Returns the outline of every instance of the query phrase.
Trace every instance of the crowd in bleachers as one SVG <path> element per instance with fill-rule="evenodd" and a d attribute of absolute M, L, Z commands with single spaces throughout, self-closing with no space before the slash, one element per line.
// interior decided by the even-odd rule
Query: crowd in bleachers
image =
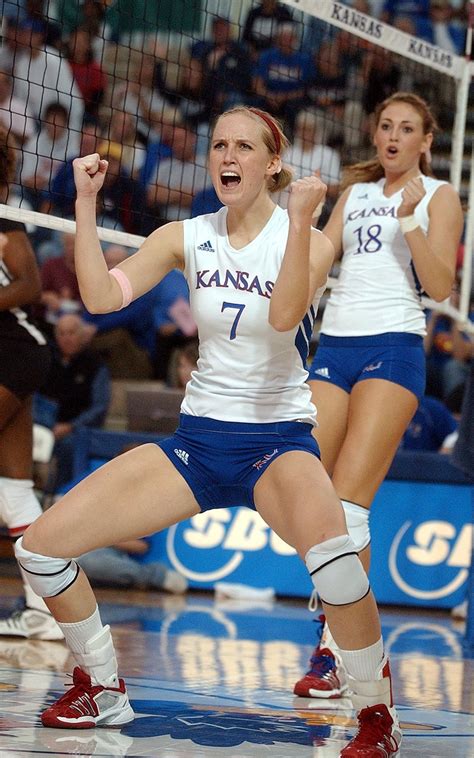
<path fill-rule="evenodd" d="M 46 15 L 47 4 L 40 0 L 12 0 L 3 4 L 3 40 L 0 52 L 0 121 L 13 133 L 21 149 L 16 188 L 7 202 L 65 218 L 73 218 L 75 193 L 72 170 L 73 157 L 97 151 L 110 163 L 99 201 L 99 225 L 144 236 L 165 222 L 215 210 L 220 206 L 206 171 L 209 123 L 220 110 L 242 103 L 264 108 L 282 120 L 293 144 L 285 158 L 297 176 L 319 168 L 328 188 L 327 214 L 338 195 L 342 163 L 366 157 L 371 152 L 370 115 L 377 104 L 397 89 L 415 91 L 431 100 L 441 124 L 450 125 L 455 92 L 452 84 L 388 51 L 354 37 L 315 18 L 293 13 L 287 5 L 269 0 L 252 4 L 241 28 L 224 17 L 214 16 L 206 37 L 184 35 L 166 46 L 159 35 L 147 34 L 139 50 L 107 32 L 106 3 L 89 0 L 77 5 L 74 24 L 63 27 Z M 63 316 L 80 316 L 84 323 L 82 349 L 92 350 L 105 364 L 112 379 L 154 379 L 170 382 L 169 368 L 173 350 L 195 340 L 196 329 L 188 308 L 186 283 L 180 272 L 171 272 L 161 284 L 121 313 L 93 316 L 84 312 L 74 271 L 73 236 L 36 227 L 30 230 L 42 277 L 43 295 L 37 314 L 54 341 L 64 324 Z M 468 3 L 461 0 L 354 0 L 349 5 L 454 53 L 463 54 Z M 120 245 L 103 245 L 110 268 L 131 252 Z M 459 369 L 460 384 L 470 355 L 468 350 L 449 353 Z M 447 396 L 438 374 L 432 392 L 444 401 Z M 437 337 L 428 343 L 430 354 L 441 341 Z M 287 199 L 283 192 L 278 201 L 284 206 Z"/>

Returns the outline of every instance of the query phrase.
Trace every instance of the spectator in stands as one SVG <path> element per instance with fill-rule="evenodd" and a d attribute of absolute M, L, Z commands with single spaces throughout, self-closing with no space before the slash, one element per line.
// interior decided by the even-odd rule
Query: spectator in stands
<path fill-rule="evenodd" d="M 175 269 L 166 275 L 154 289 L 155 299 L 154 312 L 154 324 L 156 339 L 156 343 L 154 363 L 154 378 L 163 381 L 168 381 L 171 357 L 174 350 L 187 344 L 197 336 L 197 327 L 191 313 L 189 305 L 189 289 L 184 276 L 179 270 Z"/>
<path fill-rule="evenodd" d="M 465 45 L 466 29 L 461 27 L 453 21 L 454 15 L 454 10 L 452 5 L 449 0 L 431 0 L 430 4 L 429 15 L 427 19 L 424 18 L 417 22 L 417 33 L 421 38 L 425 39 L 430 43 L 455 54 L 460 55 L 464 53 Z"/>
<path fill-rule="evenodd" d="M 296 179 L 306 176 L 317 170 L 322 180 L 327 186 L 327 197 L 331 207 L 337 197 L 339 190 L 341 164 L 339 153 L 334 149 L 322 143 L 322 137 L 323 125 L 321 117 L 313 111 L 307 110 L 301 110 L 296 118 L 294 142 L 285 154 L 284 159 L 285 164 L 291 168 Z M 289 194 L 287 190 L 279 194 L 279 204 L 283 207 L 287 207 Z"/>
<path fill-rule="evenodd" d="M 24 101 L 32 116 L 39 120 L 45 120 L 46 110 L 51 103 L 61 103 L 65 108 L 68 115 L 68 126 L 71 132 L 79 133 L 84 113 L 84 104 L 79 90 L 76 86 L 68 61 L 58 55 L 58 51 L 45 46 L 45 27 L 42 21 L 29 18 L 19 23 L 16 33 L 14 63 L 12 72 L 14 77 L 14 95 Z"/>
<path fill-rule="evenodd" d="M 40 279 L 32 248 L 22 223 L 0 218 L 0 516 L 13 541 L 41 514 L 41 507 L 33 491 L 32 462 L 32 395 L 45 380 L 51 355 L 46 339 L 31 317 L 31 305 L 37 301 L 40 291 Z M 9 618 L 0 620 L 0 635 L 58 640 L 62 638 L 62 634 L 43 601 L 24 581 L 25 608 L 14 612 Z M 0 202 L 5 204 L 9 194 L 9 184 L 14 181 L 16 170 L 16 145 L 13 137 L 0 126 Z"/>
<path fill-rule="evenodd" d="M 170 139 L 169 144 L 173 153 L 170 157 L 161 159 L 154 174 L 149 182 L 147 193 L 147 201 L 149 209 L 155 209 L 156 216 L 167 221 L 181 220 L 190 217 L 190 210 L 193 198 L 196 193 L 210 184 L 206 166 L 207 157 L 197 153 L 197 137 L 195 132 L 185 125 L 176 124 L 170 128 Z"/>
<path fill-rule="evenodd" d="M 471 335 L 462 328 L 455 319 L 433 310 L 427 317 L 427 334 L 425 338 L 425 347 L 427 366 L 427 382 L 429 392 L 443 400 L 450 410 L 456 413 L 460 413 L 464 388 L 469 371 L 469 364 L 474 355 L 474 341 Z M 455 306 L 459 300 L 457 291 L 451 299 Z M 471 306 L 470 320 L 474 322 L 474 310 Z"/>
<path fill-rule="evenodd" d="M 45 0 L 6 0 L 2 4 L 4 9 L 2 14 L 4 21 L 10 23 L 15 26 L 20 22 L 27 20 L 34 20 L 39 21 L 45 26 L 45 41 L 48 46 L 60 50 L 62 46 L 62 31 L 60 26 L 52 18 L 45 14 Z"/>
<path fill-rule="evenodd" d="M 228 19 L 221 17 L 214 17 L 212 24 L 212 39 L 195 43 L 191 49 L 191 59 L 198 59 L 202 65 L 203 89 L 211 118 L 225 107 L 230 107 L 238 102 L 244 102 L 250 96 L 251 80 L 251 71 L 247 52 L 244 46 L 233 38 L 232 25 Z"/>
<path fill-rule="evenodd" d="M 0 125 L 12 133 L 19 145 L 21 145 L 32 137 L 35 131 L 35 121 L 31 117 L 27 110 L 26 103 L 18 98 L 13 96 L 13 78 L 9 72 L 0 69 Z"/>
<path fill-rule="evenodd" d="M 141 562 L 137 557 L 146 555 L 150 548 L 150 538 L 140 538 L 126 541 L 107 548 L 103 548 L 81 555 L 77 560 L 94 586 L 116 587 L 122 589 L 153 590 L 163 590 L 175 594 L 183 594 L 188 589 L 188 583 L 185 577 L 176 571 L 169 568 L 160 561 Z"/>
<path fill-rule="evenodd" d="M 120 146 L 121 150 L 120 161 L 120 171 L 125 175 L 136 180 L 145 161 L 146 155 L 146 148 L 145 144 L 141 139 L 137 131 L 137 127 L 138 121 L 137 116 L 122 110 L 118 110 L 113 106 L 110 119 L 102 134 L 101 151 L 105 152 L 109 151 L 109 145 Z M 112 153 L 117 152 L 115 148 Z"/>
<path fill-rule="evenodd" d="M 98 212 L 116 224 L 120 225 L 126 232 L 134 234 L 143 234 L 146 221 L 145 217 L 146 193 L 140 182 L 129 175 L 127 168 L 122 165 L 123 146 L 117 142 L 102 141 L 97 148 L 109 164 L 106 180 L 98 199 L 99 205 Z"/>
<path fill-rule="evenodd" d="M 51 427 L 56 440 L 53 454 L 55 464 L 54 491 L 71 480 L 73 472 L 73 455 L 74 451 L 73 432 L 80 427 L 100 427 L 104 422 L 110 400 L 110 378 L 107 368 L 96 354 L 88 346 L 89 335 L 82 318 L 78 314 L 61 315 L 55 326 L 55 343 L 53 353 L 53 361 L 47 378 L 39 393 L 44 398 L 52 402 L 54 411 L 51 417 Z"/>
<path fill-rule="evenodd" d="M 292 22 L 293 18 L 290 9 L 285 5 L 275 0 L 263 0 L 257 5 L 250 9 L 245 20 L 242 38 L 243 42 L 246 43 L 252 59 L 256 60 L 261 52 L 271 47 L 279 25 L 286 22 Z"/>
<path fill-rule="evenodd" d="M 50 47 L 62 51 L 64 44 L 62 30 L 60 24 L 47 12 L 50 8 L 45 8 L 45 5 L 50 5 L 44 0 L 24 0 L 23 4 L 26 12 L 24 18 L 39 21 L 44 25 L 45 31 L 45 44 Z"/>
<path fill-rule="evenodd" d="M 430 0 L 385 0 L 381 14 L 381 20 L 391 24 L 396 16 L 408 16 L 413 18 L 416 22 L 420 19 L 427 18 L 429 13 Z"/>
<path fill-rule="evenodd" d="M 14 17 L 4 16 L 2 20 L 2 43 L 0 46 L 0 69 L 9 73 L 13 72 L 14 65 L 17 46 L 18 24 L 18 19 Z"/>
<path fill-rule="evenodd" d="M 191 378 L 192 372 L 196 370 L 199 357 L 199 345 L 197 339 L 176 350 L 176 386 L 184 389 Z"/>
<path fill-rule="evenodd" d="M 363 76 L 365 87 L 362 101 L 363 109 L 366 115 L 372 117 L 370 120 L 366 120 L 365 136 L 368 137 L 372 128 L 373 115 L 378 105 L 395 92 L 398 88 L 401 76 L 401 71 L 394 61 L 393 53 L 387 49 L 371 44 L 364 57 L 362 67 Z"/>
<path fill-rule="evenodd" d="M 417 409 L 404 434 L 399 449 L 410 450 L 422 450 L 436 452 L 447 452 L 455 440 L 453 435 L 459 426 L 453 415 L 443 402 L 436 398 L 424 395 L 421 399 Z"/>
<path fill-rule="evenodd" d="M 161 55 L 166 61 L 165 52 L 159 48 L 155 51 L 159 57 L 147 50 L 142 54 L 131 68 L 129 81 L 123 82 L 115 82 L 112 87 L 111 94 L 111 101 L 114 108 L 127 112 L 137 118 L 137 122 L 134 126 L 138 140 L 142 141 L 143 145 L 161 140 L 163 124 L 174 123 L 176 115 L 176 106 L 166 91 L 162 73 L 162 64 Z"/>
<path fill-rule="evenodd" d="M 100 64 L 94 57 L 90 32 L 85 28 L 77 27 L 70 36 L 67 43 L 67 55 L 74 79 L 83 98 L 86 111 L 89 117 L 98 115 L 99 107 L 102 103 L 107 83 L 107 77 Z"/>
<path fill-rule="evenodd" d="M 437 124 L 426 102 L 414 94 L 396 93 L 381 104 L 376 111 L 373 141 L 377 157 L 346 169 L 345 188 L 323 231 L 333 242 L 337 258 L 342 255 L 341 272 L 324 308 L 319 345 L 308 376 L 318 414 L 319 427 L 315 431 L 325 466 L 343 503 L 349 533 L 356 543 L 356 549 L 368 570 L 370 541 L 369 510 L 374 497 L 387 472 L 404 433 L 425 390 L 425 365 L 423 342 L 425 319 L 419 295 L 420 288 L 437 301 L 445 300 L 453 285 L 458 247 L 463 228 L 463 215 L 459 196 L 450 184 L 432 178 L 430 150 Z M 333 695 L 340 696 L 345 688 L 345 676 L 326 625 L 319 645 L 313 654 L 311 670 L 295 685 L 295 694 L 308 697 L 327 695 L 327 675 L 333 683 Z"/>
<path fill-rule="evenodd" d="M 134 379 L 139 380 L 151 378 L 155 348 L 154 309 L 157 296 L 155 287 L 122 310 L 104 314 L 91 314 L 85 311 L 82 318 L 87 325 L 91 350 L 98 354 L 107 366 L 112 379 Z M 103 254 L 109 270 L 124 261 L 129 255 L 125 247 L 118 245 L 110 245 Z"/>
<path fill-rule="evenodd" d="M 51 191 L 52 212 L 63 217 L 74 217 L 74 212 L 75 188 L 73 174 L 72 162 L 74 158 L 83 155 L 90 154 L 96 151 L 100 133 L 100 128 L 96 120 L 87 118 L 83 123 L 80 135 L 80 145 L 78 150 L 58 170 L 53 179 Z"/>
<path fill-rule="evenodd" d="M 20 181 L 27 198 L 35 210 L 45 213 L 50 212 L 52 201 L 51 192 L 54 179 L 59 170 L 65 166 L 65 162 L 78 154 L 78 135 L 68 130 L 68 114 L 66 108 L 60 102 L 51 102 L 45 111 L 40 130 L 31 137 L 24 146 L 22 153 L 23 160 L 21 167 Z"/>
<path fill-rule="evenodd" d="M 44 319 L 47 324 L 52 325 L 56 324 L 60 316 L 66 313 L 80 313 L 83 309 L 75 268 L 74 257 L 75 234 L 63 233 L 61 238 L 62 254 L 45 261 L 41 268 L 41 277 L 42 287 L 41 302 L 44 308 Z"/>
<path fill-rule="evenodd" d="M 201 126 L 207 127 L 210 119 L 210 114 L 209 101 L 205 94 L 204 73 L 203 62 L 197 58 L 190 58 L 188 62 L 180 66 L 177 90 L 172 95 L 181 120 L 187 125 L 196 130 Z"/>
<path fill-rule="evenodd" d="M 352 42 L 348 42 L 346 32 L 338 32 L 329 39 L 325 39 L 312 53 L 314 66 L 307 90 L 307 106 L 316 109 L 324 124 L 323 134 L 321 136 L 325 143 L 340 150 L 345 147 L 347 151 L 360 147 L 364 137 L 363 113 L 359 93 L 362 94 L 363 88 L 360 83 L 360 54 L 354 53 Z"/>
<path fill-rule="evenodd" d="M 298 28 L 295 24 L 287 22 L 279 25 L 275 38 L 273 46 L 261 53 L 254 69 L 254 90 L 259 99 L 257 104 L 283 120 L 292 133 L 298 110 L 303 107 L 306 88 L 309 81 L 312 69 L 311 57 L 305 52 L 298 50 L 299 40 Z"/>

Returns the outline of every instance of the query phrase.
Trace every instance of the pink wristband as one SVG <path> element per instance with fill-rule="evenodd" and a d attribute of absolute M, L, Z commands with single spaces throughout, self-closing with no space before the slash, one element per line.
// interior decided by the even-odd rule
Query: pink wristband
<path fill-rule="evenodd" d="M 117 268 L 114 268 L 108 271 L 116 280 L 121 290 L 122 294 L 122 305 L 116 310 L 121 310 L 130 304 L 133 298 L 133 292 L 132 287 L 130 281 L 127 276 L 122 270 Z"/>

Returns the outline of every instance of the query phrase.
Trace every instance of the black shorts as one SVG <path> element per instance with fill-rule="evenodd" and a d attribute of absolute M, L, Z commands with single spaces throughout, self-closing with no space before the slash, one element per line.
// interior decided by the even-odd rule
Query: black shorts
<path fill-rule="evenodd" d="M 51 358 L 51 353 L 49 345 L 40 345 L 34 342 L 24 341 L 0 340 L 0 386 L 4 386 L 21 400 L 25 399 L 44 385 L 50 368 Z"/>

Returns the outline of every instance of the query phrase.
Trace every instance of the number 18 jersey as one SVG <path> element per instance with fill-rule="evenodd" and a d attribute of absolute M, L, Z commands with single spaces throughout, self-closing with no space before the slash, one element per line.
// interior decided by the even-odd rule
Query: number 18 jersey
<path fill-rule="evenodd" d="M 316 413 L 306 381 L 307 371 L 305 367 L 318 304 L 324 287 L 319 289 L 311 306 L 301 323 L 288 332 L 276 332 L 268 322 L 271 292 L 279 272 L 288 237 L 289 221 L 287 212 L 276 206 L 270 219 L 254 240 L 241 249 L 234 249 L 228 239 L 226 222 L 227 209 L 183 221 L 185 266 L 184 273 L 189 285 L 191 309 L 199 331 L 199 357 L 198 366 L 187 386 L 182 408 L 183 413 L 229 421 L 256 423 L 297 420 L 315 422 Z"/>
<path fill-rule="evenodd" d="M 402 233 L 396 213 L 402 199 L 402 189 L 390 197 L 384 196 L 385 177 L 377 182 L 355 184 L 348 195 L 343 212 L 343 255 L 339 277 L 331 292 L 323 317 L 321 331 L 332 336 L 359 336 L 379 334 L 390 332 L 406 332 L 425 335 L 425 319 L 421 302 L 421 289 L 417 279 L 409 248 Z M 444 182 L 422 175 L 422 179 L 426 194 L 415 209 L 415 216 L 424 232 L 428 231 L 429 220 L 428 205 L 435 192 Z"/>

